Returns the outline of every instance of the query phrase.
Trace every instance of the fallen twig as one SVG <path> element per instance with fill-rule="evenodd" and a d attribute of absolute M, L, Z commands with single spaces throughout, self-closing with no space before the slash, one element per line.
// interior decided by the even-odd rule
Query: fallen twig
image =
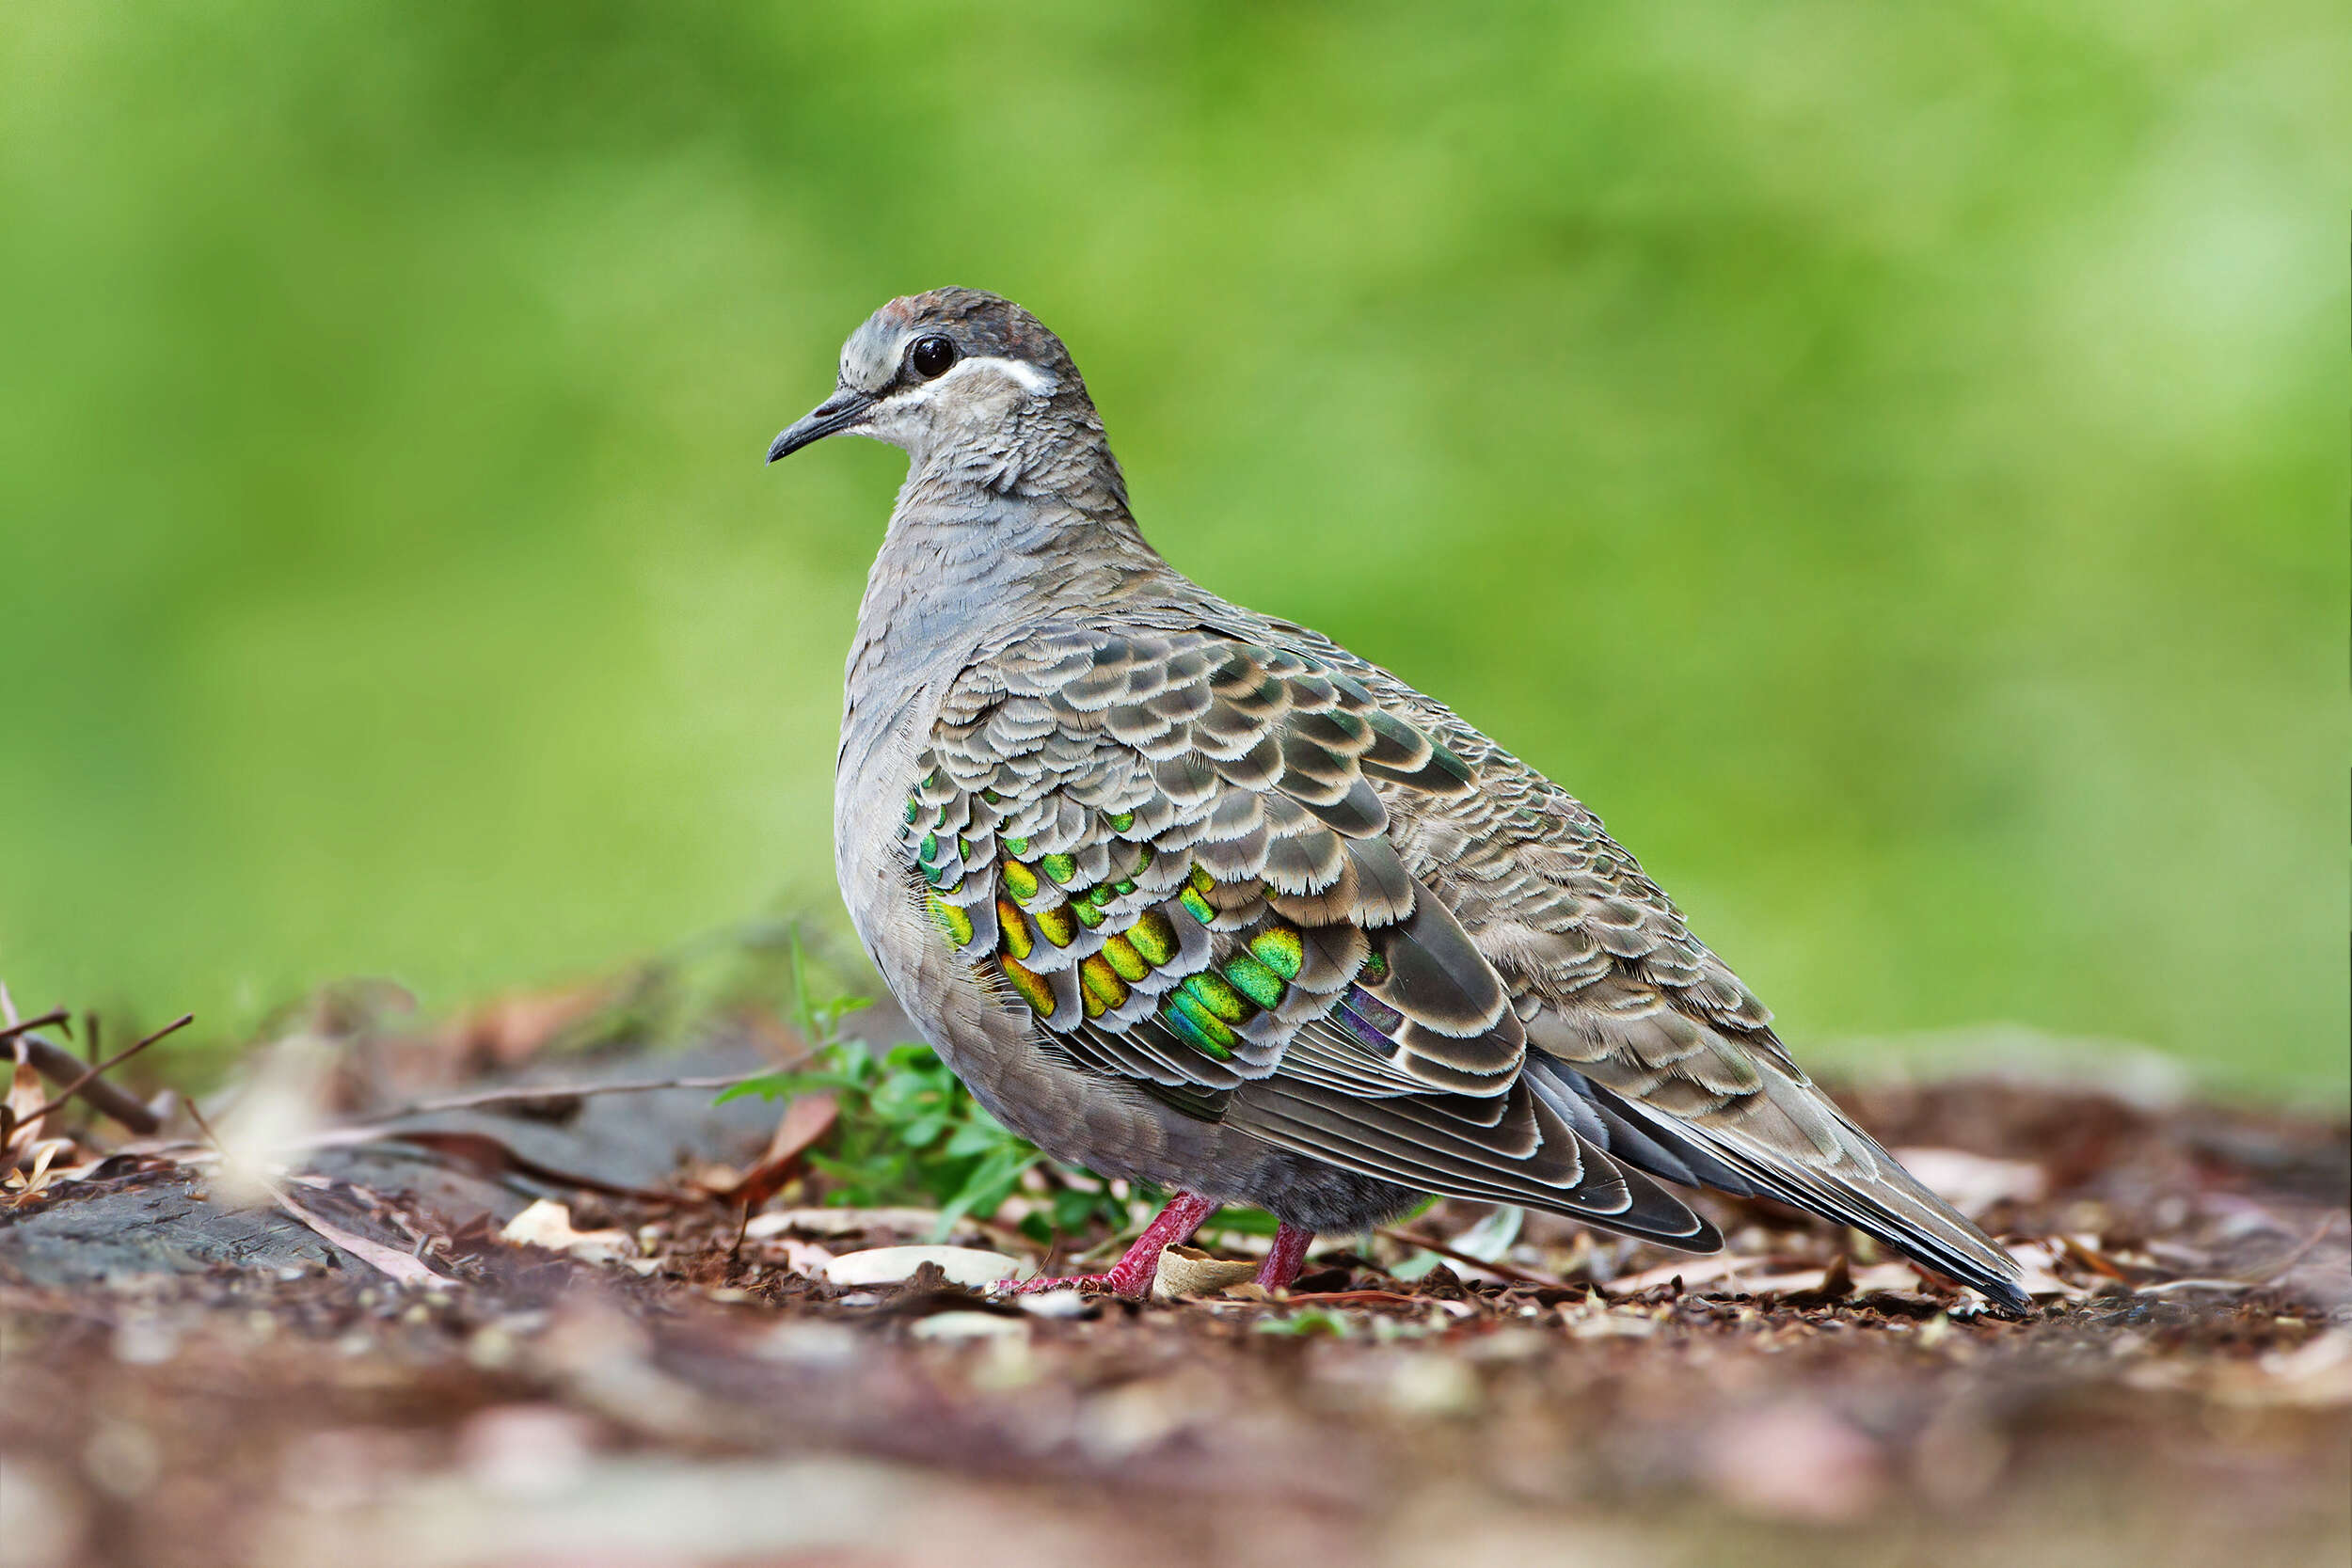
<path fill-rule="evenodd" d="M 180 1018 L 147 1036 L 107 1059 L 86 1068 L 55 1097 L 39 1109 L 22 1119 L 33 1120 L 62 1108 L 105 1072 L 193 1022 L 193 1014 L 183 1014 Z"/>
<path fill-rule="evenodd" d="M 159 1130 L 162 1120 L 134 1095 L 102 1078 L 88 1076 L 89 1064 L 52 1041 L 39 1036 L 25 1035 L 23 1038 L 31 1065 L 52 1083 L 69 1085 L 63 1094 L 78 1096 L 100 1112 L 135 1134 L 150 1135 Z"/>
<path fill-rule="evenodd" d="M 691 1077 L 574 1085 L 516 1085 L 494 1090 L 421 1100 L 365 1116 L 343 1125 L 351 1129 L 375 1127 L 411 1116 L 477 1108 L 494 1104 L 556 1101 L 620 1093 L 646 1092 L 668 1089 L 724 1089 L 769 1075 L 779 1069 L 764 1068 L 753 1071 L 728 1076 Z"/>
<path fill-rule="evenodd" d="M 58 1008 L 39 1017 L 20 1022 L 12 1022 L 0 1026 L 0 1042 L 4 1042 L 21 1034 L 56 1023 L 64 1023 L 71 1029 L 70 1016 L 66 1009 Z"/>

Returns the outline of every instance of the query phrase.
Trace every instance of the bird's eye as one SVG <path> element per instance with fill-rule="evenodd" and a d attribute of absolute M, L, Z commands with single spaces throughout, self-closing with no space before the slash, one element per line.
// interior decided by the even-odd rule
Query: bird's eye
<path fill-rule="evenodd" d="M 943 374 L 955 363 L 958 356 L 956 347 L 948 338 L 934 335 L 917 339 L 910 351 L 908 362 L 916 373 L 927 379 L 934 379 Z"/>

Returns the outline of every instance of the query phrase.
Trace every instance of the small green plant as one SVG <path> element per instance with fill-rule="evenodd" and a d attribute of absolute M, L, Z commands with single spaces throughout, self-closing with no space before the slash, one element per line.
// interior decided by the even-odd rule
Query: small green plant
<path fill-rule="evenodd" d="M 1344 1339 L 1352 1336 L 1353 1326 L 1348 1318 L 1339 1311 L 1327 1307 L 1311 1307 L 1294 1311 L 1285 1316 L 1263 1318 L 1255 1325 L 1255 1332 L 1268 1335 L 1308 1337 L 1323 1335 Z"/>
<path fill-rule="evenodd" d="M 755 1093 L 767 1098 L 826 1091 L 836 1095 L 838 1113 L 834 1130 L 809 1159 L 828 1181 L 827 1203 L 853 1207 L 909 1205 L 939 1209 L 936 1236 L 944 1236 L 962 1217 L 992 1218 L 1032 1169 L 1044 1174 L 1043 1206 L 1024 1217 L 1022 1230 L 1041 1244 L 1105 1224 L 1115 1230 L 1128 1224 L 1126 1207 L 1099 1180 L 1064 1178 L 1035 1148 L 996 1123 L 928 1045 L 907 1041 L 877 1053 L 866 1042 L 841 1037 L 841 1022 L 868 1000 L 846 994 L 820 998 L 811 985 L 797 934 L 789 948 L 792 1020 L 811 1048 L 805 1068 L 764 1074 L 723 1091 L 721 1101 Z"/>

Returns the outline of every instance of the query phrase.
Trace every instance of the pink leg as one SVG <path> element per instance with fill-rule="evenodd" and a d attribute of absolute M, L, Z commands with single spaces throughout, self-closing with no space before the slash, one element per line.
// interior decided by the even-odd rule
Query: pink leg
<path fill-rule="evenodd" d="M 1287 1289 L 1300 1275 L 1308 1249 L 1314 1239 L 1314 1233 L 1286 1222 L 1279 1223 L 1266 1259 L 1256 1276 L 1256 1283 L 1268 1291 Z"/>
<path fill-rule="evenodd" d="M 1117 1263 L 1105 1274 L 999 1281 L 991 1289 L 1003 1293 L 1033 1293 L 1062 1289 L 1097 1288 L 1135 1300 L 1149 1296 L 1163 1249 L 1187 1241 L 1220 1205 L 1191 1194 L 1177 1193 Z"/>

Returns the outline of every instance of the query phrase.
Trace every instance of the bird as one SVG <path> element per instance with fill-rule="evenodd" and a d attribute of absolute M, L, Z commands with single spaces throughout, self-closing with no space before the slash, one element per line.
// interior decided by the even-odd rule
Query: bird
<path fill-rule="evenodd" d="M 1148 1296 L 1161 1258 L 1225 1205 L 1257 1206 L 1279 1222 L 1257 1282 L 1271 1292 L 1295 1283 L 1316 1235 L 1363 1233 L 1438 1196 L 1548 1210 L 1601 1229 L 1695 1253 L 1720 1250 L 1722 1234 L 1680 1188 L 1774 1199 L 1851 1227 L 2015 1314 L 2029 1309 L 2015 1259 L 1908 1173 L 1807 1078 L 1755 997 L 1587 806 L 1436 700 L 1309 627 L 1244 609 L 1186 578 L 1146 543 L 1088 387 L 1061 341 L 1018 304 L 956 286 L 889 300 L 847 338 L 834 392 L 771 441 L 770 464 L 836 434 L 899 446 L 909 466 L 868 578 L 848 657 L 834 801 L 836 877 L 859 940 L 907 1017 L 991 1116 L 1055 1158 L 1173 1196 L 1104 1273 L 1001 1284 Z"/>

